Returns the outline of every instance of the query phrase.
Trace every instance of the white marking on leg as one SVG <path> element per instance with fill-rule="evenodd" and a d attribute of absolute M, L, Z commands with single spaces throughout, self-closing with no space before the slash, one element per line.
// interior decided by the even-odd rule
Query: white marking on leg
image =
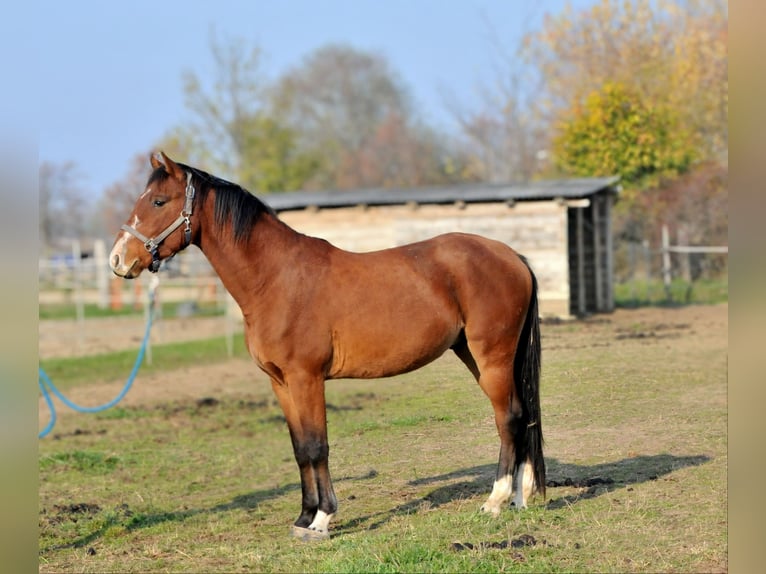
<path fill-rule="evenodd" d="M 498 516 L 502 509 L 502 505 L 510 498 L 512 491 L 512 475 L 506 475 L 494 482 L 492 492 L 487 500 L 481 508 L 481 512 L 491 512 L 494 516 Z"/>
<path fill-rule="evenodd" d="M 313 521 L 307 529 L 316 531 L 324 534 L 328 533 L 329 523 L 333 515 L 325 513 L 324 511 L 318 510 Z"/>
<path fill-rule="evenodd" d="M 517 509 L 527 508 L 527 501 L 531 495 L 535 486 L 534 482 L 532 464 L 528 459 L 520 464 L 517 470 L 516 477 L 516 492 L 514 497 L 513 504 Z"/>

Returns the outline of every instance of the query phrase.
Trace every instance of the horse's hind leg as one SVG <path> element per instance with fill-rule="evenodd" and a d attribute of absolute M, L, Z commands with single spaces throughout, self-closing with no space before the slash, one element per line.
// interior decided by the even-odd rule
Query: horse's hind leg
<path fill-rule="evenodd" d="M 490 399 L 494 411 L 496 427 L 501 441 L 498 465 L 492 491 L 487 500 L 481 508 L 482 512 L 489 512 L 496 516 L 501 512 L 503 506 L 511 497 L 513 489 L 513 473 L 515 457 L 514 434 L 521 417 L 521 406 L 515 395 L 512 371 L 507 367 L 482 369 L 479 381 L 481 388 Z"/>
<path fill-rule="evenodd" d="M 504 503 L 511 498 L 513 487 L 513 469 L 515 452 L 513 438 L 514 425 L 521 413 L 521 405 L 515 400 L 515 392 L 512 396 L 513 380 L 510 367 L 506 365 L 494 368 L 484 365 L 480 369 L 468 345 L 464 331 L 451 348 L 472 373 L 485 393 L 489 397 L 493 407 L 496 424 L 501 443 L 498 465 L 492 491 L 488 499 L 480 509 L 498 516 Z"/>
<path fill-rule="evenodd" d="M 480 378 L 480 373 L 476 362 L 468 347 L 464 331 L 461 332 L 457 340 L 452 347 L 452 349 L 455 353 L 471 372 L 478 382 Z"/>

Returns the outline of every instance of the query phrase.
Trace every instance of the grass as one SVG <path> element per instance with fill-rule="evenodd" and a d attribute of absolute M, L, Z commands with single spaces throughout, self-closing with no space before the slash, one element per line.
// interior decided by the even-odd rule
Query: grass
<path fill-rule="evenodd" d="M 95 304 L 88 303 L 83 305 L 83 314 L 85 318 L 99 318 L 125 316 L 144 316 L 143 304 L 139 309 L 135 309 L 129 304 L 116 311 L 109 308 L 101 308 Z M 74 320 L 77 316 L 77 309 L 74 303 L 62 303 L 58 304 L 39 304 L 39 320 Z M 222 316 L 225 310 L 220 305 L 214 302 L 195 303 L 194 316 Z M 179 312 L 179 307 L 188 306 L 188 302 L 162 302 L 161 307 L 161 314 L 165 317 L 176 317 Z"/>
<path fill-rule="evenodd" d="M 726 467 L 726 336 L 698 336 L 683 310 L 668 309 L 655 319 L 675 327 L 661 331 L 642 314 L 619 326 L 603 319 L 543 327 L 543 409 L 549 484 L 547 501 L 536 497 L 525 512 L 504 511 L 498 519 L 477 512 L 491 489 L 498 445 L 489 403 L 455 358 L 446 357 L 416 372 L 386 380 L 329 382 L 327 388 L 331 465 L 340 506 L 329 541 L 309 545 L 292 540 L 287 533 L 300 508 L 300 490 L 287 429 L 265 379 L 207 402 L 190 398 L 118 408 L 92 417 L 61 416 L 55 438 L 40 441 L 40 572 L 566 572 L 725 571 L 727 567 Z M 652 331 L 657 337 L 620 336 Z M 170 373 L 163 380 L 184 379 Z"/>
<path fill-rule="evenodd" d="M 679 279 L 672 280 L 668 290 L 662 281 L 658 280 L 649 281 L 645 280 L 638 280 L 615 284 L 614 289 L 615 303 L 617 307 L 630 308 L 645 306 L 702 304 L 716 304 L 728 301 L 728 275 L 720 279 L 707 279 L 690 282 Z"/>
<path fill-rule="evenodd" d="M 115 469 L 119 461 L 117 457 L 113 455 L 107 455 L 100 452 L 75 450 L 73 451 L 55 453 L 49 456 L 41 458 L 40 463 L 40 469 L 72 471 L 91 474 L 108 474 Z"/>

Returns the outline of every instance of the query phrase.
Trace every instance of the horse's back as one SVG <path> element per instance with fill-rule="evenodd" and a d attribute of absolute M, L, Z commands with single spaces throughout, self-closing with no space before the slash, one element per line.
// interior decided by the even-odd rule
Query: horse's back
<path fill-rule="evenodd" d="M 474 234 L 453 232 L 401 246 L 368 253 L 353 253 L 338 251 L 342 255 L 331 262 L 335 269 L 329 275 L 333 288 L 349 295 L 356 293 L 358 297 L 377 306 L 386 301 L 410 301 L 428 305 L 428 301 L 440 301 L 448 306 L 463 307 L 473 299 L 502 299 L 515 298 L 513 294 L 518 293 L 524 301 L 528 301 L 531 288 L 531 274 L 523 258 L 505 243 Z"/>

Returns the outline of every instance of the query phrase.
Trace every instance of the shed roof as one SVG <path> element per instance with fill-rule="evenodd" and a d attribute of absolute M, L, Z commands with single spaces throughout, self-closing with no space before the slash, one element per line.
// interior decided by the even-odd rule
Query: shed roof
<path fill-rule="evenodd" d="M 276 211 L 302 210 L 309 207 L 326 208 L 338 208 L 365 205 L 371 206 L 415 204 L 449 204 L 458 202 L 473 203 L 482 203 L 516 201 L 537 201 L 557 199 L 583 199 L 603 191 L 617 193 L 619 177 L 585 178 L 554 180 L 547 180 L 513 184 L 482 183 L 435 187 L 413 188 L 381 188 L 346 191 L 327 191 L 291 192 L 272 194 L 261 198 Z"/>

